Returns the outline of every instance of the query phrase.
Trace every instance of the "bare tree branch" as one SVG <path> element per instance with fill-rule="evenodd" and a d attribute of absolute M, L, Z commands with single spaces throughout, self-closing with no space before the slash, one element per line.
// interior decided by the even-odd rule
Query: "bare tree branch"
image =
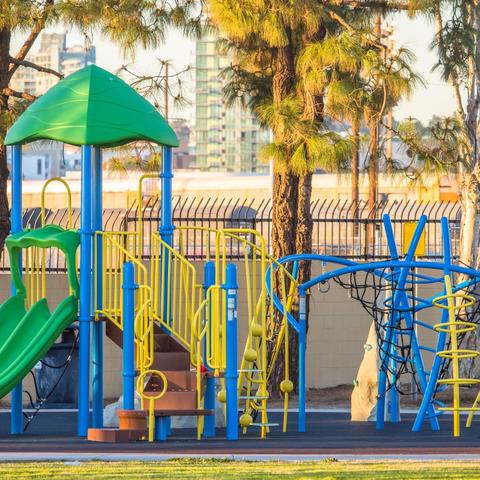
<path fill-rule="evenodd" d="M 349 6 L 355 8 L 373 8 L 384 9 L 405 10 L 409 10 L 410 8 L 408 0 L 404 1 L 375 0 L 333 0 L 332 2 L 328 2 L 336 6 Z"/>
<path fill-rule="evenodd" d="M 26 57 L 34 43 L 37 38 L 43 29 L 48 16 L 54 5 L 54 0 L 46 0 L 42 14 L 37 18 L 31 31 L 27 38 L 15 56 L 15 59 L 19 61 L 23 61 Z M 10 80 L 20 65 L 16 63 L 11 62 L 9 69 L 8 79 Z"/>
<path fill-rule="evenodd" d="M 53 69 L 46 67 L 41 66 L 35 63 L 31 62 L 27 60 L 19 60 L 13 57 L 10 57 L 10 62 L 15 65 L 22 66 L 34 69 L 38 71 L 50 74 L 62 79 L 64 76 L 63 74 Z"/>
<path fill-rule="evenodd" d="M 28 101 L 33 102 L 37 97 L 26 92 L 20 92 L 16 91 L 9 87 L 7 87 L 2 90 L 2 94 L 11 97 L 13 97 L 27 100 Z"/>

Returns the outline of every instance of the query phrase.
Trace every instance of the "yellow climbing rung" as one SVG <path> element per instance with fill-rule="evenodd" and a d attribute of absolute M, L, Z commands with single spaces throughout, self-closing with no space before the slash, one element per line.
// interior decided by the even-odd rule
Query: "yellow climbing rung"
<path fill-rule="evenodd" d="M 479 384 L 480 379 L 472 379 L 460 377 L 460 367 L 459 360 L 467 358 L 474 358 L 480 355 L 480 352 L 467 349 L 460 349 L 458 346 L 458 335 L 461 334 L 475 331 L 476 325 L 470 322 L 463 321 L 456 319 L 456 311 L 462 310 L 475 304 L 475 298 L 469 295 L 459 292 L 453 292 L 450 275 L 445 275 L 444 279 L 445 287 L 445 295 L 438 296 L 432 302 L 434 306 L 448 310 L 448 321 L 437 324 L 433 327 L 436 331 L 448 334 L 450 337 L 450 349 L 437 352 L 436 355 L 442 358 L 446 358 L 451 360 L 452 370 L 452 377 L 438 380 L 436 384 L 451 385 L 453 390 L 453 407 L 439 407 L 438 411 L 449 411 L 453 413 L 453 432 L 454 436 L 460 436 L 460 412 L 470 412 L 471 417 L 477 409 L 475 404 L 471 407 L 460 407 L 460 386 Z M 467 427 L 471 424 L 472 419 L 470 417 L 467 421 Z M 460 303 L 454 303 L 459 300 L 463 301 Z"/>

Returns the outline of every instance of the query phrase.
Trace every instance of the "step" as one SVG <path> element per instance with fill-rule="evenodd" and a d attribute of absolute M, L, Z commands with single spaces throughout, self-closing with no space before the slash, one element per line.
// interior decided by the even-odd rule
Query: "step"
<path fill-rule="evenodd" d="M 154 330 L 155 331 L 154 338 L 154 347 L 155 351 L 164 352 L 186 352 L 187 350 L 177 341 L 171 336 L 162 331 L 158 325 L 155 325 Z M 106 323 L 106 336 L 122 349 L 123 347 L 123 330 L 111 321 L 107 320 Z"/>
<path fill-rule="evenodd" d="M 87 440 L 95 442 L 124 443 L 137 441 L 147 436 L 147 430 L 130 430 L 114 428 L 89 428 L 87 435 Z"/>
<path fill-rule="evenodd" d="M 186 350 L 182 345 L 171 336 L 164 333 L 154 333 L 154 350 L 157 352 L 185 352 Z"/>
<path fill-rule="evenodd" d="M 170 371 L 166 370 L 162 370 L 162 372 L 165 376 L 168 384 L 167 387 L 168 391 L 177 391 L 196 390 L 197 380 L 197 375 L 195 371 L 177 370 Z M 158 377 L 154 375 L 149 379 L 145 388 L 145 391 L 158 391 L 163 389 L 163 381 Z M 205 374 L 201 374 L 203 378 Z"/>
<path fill-rule="evenodd" d="M 190 354 L 184 351 L 182 352 L 155 352 L 153 364 L 151 368 L 155 370 L 166 371 L 177 371 L 179 370 L 190 371 Z"/>
<path fill-rule="evenodd" d="M 204 409 L 183 409 L 174 408 L 170 409 L 155 409 L 153 414 L 157 417 L 174 416 L 207 416 L 214 415 L 214 410 Z"/>
<path fill-rule="evenodd" d="M 114 343 L 121 348 L 122 348 L 123 344 L 123 333 L 121 329 L 111 321 L 107 320 L 105 326 L 106 324 L 105 330 L 106 336 Z"/>
<path fill-rule="evenodd" d="M 176 409 L 189 410 L 196 409 L 197 405 L 197 396 L 196 391 L 167 391 L 161 398 L 154 401 L 154 405 L 155 409 Z M 144 394 L 147 398 L 149 396 L 149 392 L 145 391 Z"/>

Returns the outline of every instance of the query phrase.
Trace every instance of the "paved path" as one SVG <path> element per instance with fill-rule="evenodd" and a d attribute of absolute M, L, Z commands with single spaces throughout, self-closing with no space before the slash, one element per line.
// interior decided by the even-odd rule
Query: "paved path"
<path fill-rule="evenodd" d="M 75 412 L 51 412 L 45 411 L 40 413 L 30 427 L 26 434 L 13 437 L 8 434 L 9 424 L 9 414 L 0 414 L 0 459 L 57 459 L 61 460 L 105 458 L 114 460 L 132 458 L 142 459 L 146 458 L 155 459 L 194 455 L 257 459 L 303 459 L 306 455 L 313 459 L 332 457 L 344 459 L 395 459 L 402 458 L 414 460 L 427 459 L 480 459 L 480 421 L 474 422 L 472 429 L 466 429 L 462 424 L 462 438 L 451 437 L 452 425 L 450 416 L 441 419 L 442 431 L 432 432 L 426 423 L 422 432 L 414 433 L 410 431 L 413 420 L 413 415 L 404 415 L 404 422 L 400 424 L 387 424 L 383 431 L 377 431 L 373 423 L 350 422 L 347 413 L 331 412 L 313 412 L 308 414 L 308 433 L 302 434 L 295 431 L 295 416 L 291 415 L 288 434 L 283 434 L 277 426 L 266 439 L 262 441 L 254 429 L 246 436 L 241 435 L 237 442 L 227 442 L 224 437 L 225 432 L 220 429 L 218 438 L 196 441 L 194 430 L 176 430 L 168 441 L 154 443 L 140 442 L 129 444 L 105 444 L 90 442 L 75 436 L 76 416 Z M 270 420 L 280 420 L 278 413 L 273 413 Z"/>

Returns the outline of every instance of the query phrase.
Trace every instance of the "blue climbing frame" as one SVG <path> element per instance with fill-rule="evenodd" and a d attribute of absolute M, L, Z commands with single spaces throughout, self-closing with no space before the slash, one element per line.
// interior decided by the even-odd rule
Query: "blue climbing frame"
<path fill-rule="evenodd" d="M 345 259 L 329 256 L 313 254 L 299 254 L 287 256 L 279 260 L 278 264 L 292 264 L 292 272 L 297 272 L 299 261 L 320 262 L 324 265 L 329 264 L 339 267 L 324 273 L 298 286 L 299 308 L 298 322 L 291 313 L 286 313 L 288 321 L 298 335 L 299 352 L 298 391 L 299 398 L 298 417 L 298 432 L 306 432 L 306 363 L 305 359 L 306 343 L 307 295 L 314 286 L 325 283 L 334 278 L 359 272 L 373 272 L 384 281 L 392 284 L 394 294 L 384 300 L 385 305 L 393 305 L 392 313 L 387 320 L 385 332 L 385 347 L 380 347 L 380 359 L 382 367 L 379 371 L 377 415 L 376 428 L 383 429 L 385 421 L 387 382 L 386 363 L 390 372 L 395 372 L 398 360 L 409 361 L 418 378 L 423 399 L 412 430 L 418 431 L 425 420 L 429 420 L 432 430 L 439 430 L 438 414 L 435 410 L 435 404 L 442 405 L 439 401 L 433 399 L 442 363 L 442 359 L 436 355 L 430 373 L 425 369 L 422 351 L 427 350 L 434 353 L 445 348 L 446 334 L 442 332 L 438 334 L 436 350 L 420 345 L 416 333 L 416 325 L 431 329 L 434 327 L 417 320 L 415 314 L 433 306 L 433 299 L 444 293 L 443 280 L 444 275 L 461 274 L 467 279 L 455 287 L 455 291 L 465 289 L 480 281 L 480 272 L 470 268 L 452 264 L 448 219 L 442 218 L 441 222 L 444 256 L 443 262 L 416 261 L 415 254 L 420 239 L 428 219 L 424 215 L 419 219 L 406 255 L 402 260 L 398 253 L 390 217 L 386 214 L 383 219 L 387 242 L 391 257 L 388 261 L 369 262 L 361 264 Z M 407 282 L 421 284 L 438 283 L 442 285 L 442 291 L 430 298 L 423 298 L 407 295 L 406 288 Z M 405 359 L 391 349 L 396 335 L 405 335 L 397 325 L 402 321 L 410 332 L 411 358 Z M 398 393 L 393 387 L 388 408 L 392 422 L 398 422 L 399 403 Z M 270 281 L 271 275 L 268 271 L 266 277 L 267 290 L 276 308 L 283 314 L 282 304 L 273 292 Z M 442 275 L 438 277 L 421 273 L 414 273 L 414 280 L 408 279 L 412 272 L 423 270 L 441 271 Z M 442 322 L 448 321 L 446 310 L 442 310 Z"/>

